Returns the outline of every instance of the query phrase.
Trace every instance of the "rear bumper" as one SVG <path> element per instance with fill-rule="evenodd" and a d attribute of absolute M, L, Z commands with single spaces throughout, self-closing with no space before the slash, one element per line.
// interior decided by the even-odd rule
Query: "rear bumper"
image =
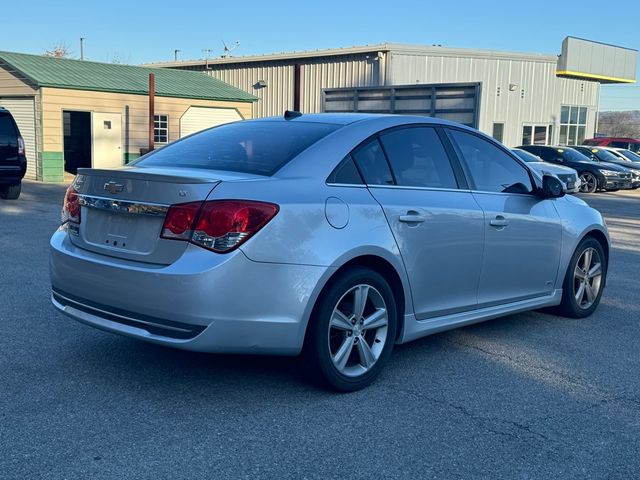
<path fill-rule="evenodd" d="M 22 161 L 19 165 L 0 165 L 0 183 L 7 184 L 16 184 L 20 182 L 25 175 L 26 171 L 26 161 Z"/>
<path fill-rule="evenodd" d="M 52 303 L 58 310 L 79 321 L 97 328 L 158 344 L 203 352 L 295 355 L 301 350 L 311 301 L 319 281 L 327 271 L 326 267 L 262 263 L 251 261 L 240 251 L 219 255 L 191 245 L 180 259 L 168 266 L 150 265 L 108 257 L 77 248 L 69 240 L 65 231 L 57 231 L 51 239 L 50 269 L 52 289 Z"/>

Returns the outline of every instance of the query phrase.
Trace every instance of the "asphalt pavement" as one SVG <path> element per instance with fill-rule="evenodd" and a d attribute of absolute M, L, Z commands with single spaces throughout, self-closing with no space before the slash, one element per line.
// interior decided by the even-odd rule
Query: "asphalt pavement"
<path fill-rule="evenodd" d="M 325 392 L 306 382 L 296 358 L 209 355 L 172 350 L 99 331 L 73 321 L 55 311 L 49 301 L 48 239 L 58 225 L 64 186 L 26 182 L 20 200 L 0 203 L 0 479 L 274 478 L 362 478 L 621 479 L 638 478 L 640 470 L 640 193 L 607 193 L 581 196 L 605 215 L 614 241 L 608 283 L 599 309 L 589 319 L 571 320 L 537 312 L 520 314 L 440 334 L 397 347 L 383 374 L 368 389 L 348 395 Z"/>

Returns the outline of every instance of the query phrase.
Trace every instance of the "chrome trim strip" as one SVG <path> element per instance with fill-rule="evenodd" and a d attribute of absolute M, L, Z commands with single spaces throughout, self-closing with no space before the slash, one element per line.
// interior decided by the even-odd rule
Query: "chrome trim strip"
<path fill-rule="evenodd" d="M 78 194 L 79 204 L 84 207 L 119 213 L 133 214 L 153 216 L 165 216 L 170 205 L 160 204 L 135 202 L 110 198 L 82 194 Z"/>

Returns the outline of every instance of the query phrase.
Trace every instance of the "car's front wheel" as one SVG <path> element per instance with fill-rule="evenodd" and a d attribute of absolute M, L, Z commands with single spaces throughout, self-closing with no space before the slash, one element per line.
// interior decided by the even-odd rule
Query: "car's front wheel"
<path fill-rule="evenodd" d="M 0 186 L 0 198 L 5 199 L 14 200 L 19 198 L 21 191 L 21 182 L 16 185 L 8 185 Z"/>
<path fill-rule="evenodd" d="M 583 193 L 593 193 L 597 191 L 598 185 L 597 179 L 593 173 L 587 172 L 581 172 L 580 175 L 581 184 L 580 191 Z"/>
<path fill-rule="evenodd" d="M 354 391 L 369 385 L 380 372 L 390 356 L 395 340 L 397 324 L 397 315 L 396 304 L 393 293 L 387 282 L 379 273 L 366 268 L 356 267 L 346 271 L 333 281 L 321 297 L 310 323 L 305 351 L 312 375 L 324 385 L 342 392 Z"/>
<path fill-rule="evenodd" d="M 604 289 L 607 270 L 607 260 L 602 245 L 594 237 L 586 237 L 578 246 L 573 255 L 566 273 L 563 285 L 563 293 L 562 302 L 558 310 L 561 315 L 573 318 L 583 318 L 592 314 L 598 306 Z"/>

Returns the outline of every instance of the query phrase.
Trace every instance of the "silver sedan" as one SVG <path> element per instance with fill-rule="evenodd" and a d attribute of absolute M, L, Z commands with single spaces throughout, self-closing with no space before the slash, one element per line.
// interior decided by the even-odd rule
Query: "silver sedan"
<path fill-rule="evenodd" d="M 108 331 L 163 345 L 196 351 L 292 355 L 303 353 L 310 374 L 329 387 L 342 391 L 356 390 L 373 381 L 388 360 L 395 345 L 441 331 L 531 309 L 554 306 L 561 314 L 575 318 L 586 317 L 596 310 L 605 285 L 610 241 L 601 215 L 578 198 L 564 195 L 563 185 L 555 176 L 539 175 L 499 143 L 473 129 L 443 120 L 420 117 L 350 114 L 302 115 L 289 111 L 282 117 L 231 123 L 182 139 L 117 170 L 82 169 L 65 194 L 61 228 L 52 235 L 50 265 L 53 304 L 58 310 L 83 323 Z"/>

